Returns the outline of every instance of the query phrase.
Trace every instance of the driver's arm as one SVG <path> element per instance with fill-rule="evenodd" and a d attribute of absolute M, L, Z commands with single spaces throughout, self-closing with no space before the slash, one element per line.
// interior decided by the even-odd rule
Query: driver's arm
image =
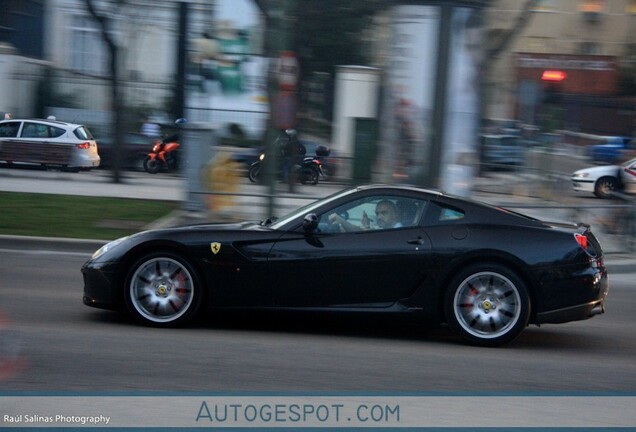
<path fill-rule="evenodd" d="M 351 223 L 346 220 L 341 216 L 336 213 L 331 213 L 328 218 L 331 224 L 338 225 L 342 233 L 343 232 L 360 231 L 364 229 L 364 227 L 360 227 Z"/>

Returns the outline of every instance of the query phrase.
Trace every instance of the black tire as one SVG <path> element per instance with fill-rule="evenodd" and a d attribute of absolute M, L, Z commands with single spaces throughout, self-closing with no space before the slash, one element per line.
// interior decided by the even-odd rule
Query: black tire
<path fill-rule="evenodd" d="M 299 168 L 297 171 L 300 183 L 304 185 L 306 184 L 310 184 L 314 185 L 318 183 L 319 178 L 319 174 L 318 170 L 311 167 L 305 167 L 303 168 Z"/>
<path fill-rule="evenodd" d="M 143 165 L 144 169 L 149 173 L 154 174 L 158 173 L 160 170 L 160 166 L 159 162 L 155 159 L 150 159 L 152 158 L 148 157 L 144 160 Z"/>
<path fill-rule="evenodd" d="M 524 282 L 515 273 L 504 266 L 497 264 L 474 264 L 460 271 L 453 279 L 445 294 L 444 305 L 446 319 L 451 328 L 470 344 L 489 347 L 499 346 L 513 341 L 524 329 L 528 325 L 531 307 L 528 292 Z"/>
<path fill-rule="evenodd" d="M 255 161 L 250 167 L 248 171 L 248 177 L 251 183 L 257 183 L 261 172 L 261 167 L 263 166 L 259 163 Z"/>
<path fill-rule="evenodd" d="M 312 167 L 309 169 L 311 173 L 310 176 L 310 182 L 312 185 L 316 185 L 319 181 L 320 173 L 318 169 L 313 167 Z"/>
<path fill-rule="evenodd" d="M 619 187 L 619 183 L 617 179 L 613 177 L 606 176 L 599 179 L 596 181 L 594 189 L 594 193 L 597 197 L 606 199 L 612 197 L 612 192 L 616 191 Z"/>
<path fill-rule="evenodd" d="M 165 251 L 151 253 L 142 257 L 132 265 L 125 281 L 124 290 L 124 296 L 127 309 L 136 320 L 142 324 L 157 327 L 175 327 L 184 325 L 194 319 L 200 308 L 204 297 L 203 286 L 196 270 L 186 259 L 174 253 Z"/>

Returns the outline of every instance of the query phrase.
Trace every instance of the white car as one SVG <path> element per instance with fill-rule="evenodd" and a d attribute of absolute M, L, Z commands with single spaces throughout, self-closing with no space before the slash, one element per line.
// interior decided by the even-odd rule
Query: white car
<path fill-rule="evenodd" d="M 100 166 L 100 159 L 96 142 L 88 129 L 82 125 L 56 121 L 51 119 L 44 120 L 38 119 L 9 119 L 0 121 L 0 160 L 8 164 L 34 164 L 46 167 L 54 167 L 71 171 L 89 170 Z"/>
<path fill-rule="evenodd" d="M 636 193 L 636 159 L 632 159 L 620 165 L 608 165 L 592 167 L 576 171 L 572 176 L 572 183 L 575 191 L 588 192 L 592 193 L 600 198 L 610 198 L 613 191 L 623 191 L 629 193 Z"/>

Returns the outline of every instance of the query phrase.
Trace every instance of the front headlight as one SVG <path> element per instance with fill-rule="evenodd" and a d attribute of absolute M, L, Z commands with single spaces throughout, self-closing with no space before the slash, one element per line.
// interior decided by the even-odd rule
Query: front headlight
<path fill-rule="evenodd" d="M 589 173 L 585 172 L 576 172 L 573 174 L 573 178 L 585 178 L 589 176 Z"/>
<path fill-rule="evenodd" d="M 108 243 L 103 246 L 96 251 L 92 256 L 93 260 L 98 258 L 107 252 L 111 250 L 119 244 L 126 240 L 129 236 L 125 237 L 119 238 Z"/>

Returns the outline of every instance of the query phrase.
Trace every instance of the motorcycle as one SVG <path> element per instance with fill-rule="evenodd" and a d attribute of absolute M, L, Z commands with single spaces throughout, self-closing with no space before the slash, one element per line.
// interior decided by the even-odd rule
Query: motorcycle
<path fill-rule="evenodd" d="M 178 133 L 176 134 L 156 141 L 152 150 L 145 159 L 143 163 L 143 167 L 148 173 L 155 174 L 162 170 L 176 170 L 178 167 L 178 150 L 180 146 Z M 178 127 L 188 121 L 183 118 L 179 118 L 175 123 Z"/>
<path fill-rule="evenodd" d="M 314 156 L 306 156 L 290 167 L 289 166 L 288 181 L 290 183 L 300 182 L 302 184 L 310 184 L 315 185 L 319 182 L 320 177 L 324 175 L 322 168 L 322 164 L 319 158 Z M 257 182 L 261 173 L 265 156 L 265 152 L 259 156 L 259 160 L 251 164 L 248 173 L 249 180 L 253 183 Z M 285 176 L 286 163 L 285 165 L 285 155 L 281 154 L 281 162 L 278 172 L 278 178 L 282 180 Z M 295 131 L 289 129 L 284 132 L 288 140 L 288 144 L 295 136 Z M 280 137 L 275 141 L 280 142 Z"/>

